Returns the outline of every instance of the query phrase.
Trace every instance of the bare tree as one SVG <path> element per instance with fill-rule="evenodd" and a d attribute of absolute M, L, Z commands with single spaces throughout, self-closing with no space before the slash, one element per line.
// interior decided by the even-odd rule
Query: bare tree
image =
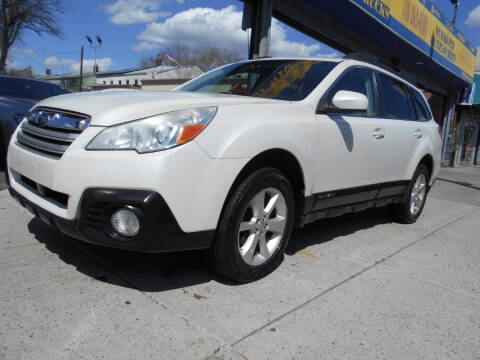
<path fill-rule="evenodd" d="M 24 68 L 18 69 L 11 69 L 7 71 L 8 74 L 15 75 L 19 75 L 27 77 L 33 78 L 35 74 L 31 66 L 29 66 Z"/>
<path fill-rule="evenodd" d="M 195 65 L 204 71 L 226 64 L 238 61 L 241 59 L 239 52 L 235 50 L 222 49 L 212 46 L 207 46 L 193 49 L 182 43 L 176 43 L 168 47 L 162 49 L 158 52 L 165 60 L 167 54 L 174 58 L 178 64 L 172 64 L 182 66 L 191 65 Z M 139 63 L 141 67 L 149 67 L 158 65 L 157 55 L 148 55 L 142 57 Z"/>
<path fill-rule="evenodd" d="M 63 0 L 1 0 L 0 25 L 0 72 L 4 72 L 9 51 L 11 47 L 21 36 L 24 30 L 30 30 L 39 35 L 44 34 L 48 34 L 56 36 L 61 36 L 62 32 L 59 26 L 59 21 L 58 16 L 64 12 Z"/>

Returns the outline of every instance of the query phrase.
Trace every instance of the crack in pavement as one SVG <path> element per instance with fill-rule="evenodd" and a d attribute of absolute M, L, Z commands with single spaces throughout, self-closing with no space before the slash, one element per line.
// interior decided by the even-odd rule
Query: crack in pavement
<path fill-rule="evenodd" d="M 274 323 L 293 313 L 303 307 L 318 299 L 324 295 L 366 272 L 396 255 L 406 249 L 416 244 L 439 231 L 457 222 L 467 216 L 475 212 L 480 210 L 478 207 L 465 214 L 454 220 L 453 220 L 404 246 L 378 261 L 362 270 L 354 274 L 338 283 L 323 291 L 319 294 L 300 304 L 288 311 L 280 315 L 258 328 L 252 331 L 238 340 L 232 343 L 231 346 L 233 347 L 245 340 L 251 336 L 270 326 Z"/>
<path fill-rule="evenodd" d="M 83 253 L 117 277 L 138 291 L 147 298 L 163 308 L 170 311 L 181 320 L 204 336 L 212 340 L 222 347 L 243 358 L 248 360 L 246 357 L 235 349 L 226 341 L 215 334 L 210 332 L 202 326 L 195 323 L 186 316 L 178 311 L 174 308 L 160 301 L 153 297 L 144 289 L 120 273 L 96 256 L 92 254 L 87 250 L 78 245 L 67 237 L 62 235 L 68 241 L 77 249 Z M 206 357 L 214 356 L 216 352 Z"/>

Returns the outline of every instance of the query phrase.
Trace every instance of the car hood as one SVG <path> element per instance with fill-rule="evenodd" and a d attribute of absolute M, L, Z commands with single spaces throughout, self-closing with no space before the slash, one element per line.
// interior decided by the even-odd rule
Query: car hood
<path fill-rule="evenodd" d="M 91 125 L 108 126 L 172 111 L 205 106 L 223 106 L 241 104 L 266 103 L 279 102 L 285 103 L 284 101 L 250 97 L 230 95 L 171 91 L 112 90 L 105 90 L 101 91 L 62 95 L 41 101 L 37 106 L 41 106 L 72 111 L 85 114 L 91 117 Z"/>
<path fill-rule="evenodd" d="M 8 97 L 0 96 L 0 109 L 2 109 L 2 113 L 5 113 L 5 111 L 13 113 L 18 113 L 25 114 L 28 110 L 34 106 L 37 101 L 36 100 L 20 98 L 12 97 Z"/>

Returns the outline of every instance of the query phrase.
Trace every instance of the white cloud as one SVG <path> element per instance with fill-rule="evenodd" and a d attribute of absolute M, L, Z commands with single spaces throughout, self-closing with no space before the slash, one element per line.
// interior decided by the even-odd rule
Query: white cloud
<path fill-rule="evenodd" d="M 70 59 L 59 59 L 58 57 L 52 56 L 47 58 L 43 61 L 43 65 L 48 68 L 58 68 L 67 66 L 67 67 L 72 65 L 76 63 L 76 60 Z"/>
<path fill-rule="evenodd" d="M 202 8 L 193 8 L 176 14 L 162 22 L 156 22 L 149 24 L 143 32 L 138 35 L 139 43 L 132 46 L 132 49 L 138 51 L 155 49 L 161 46 L 176 43 L 182 43 L 191 47 L 199 47 L 207 45 L 211 45 L 221 48 L 236 50 L 242 53 L 247 51 L 247 33 L 241 29 L 242 12 L 237 10 L 235 6 L 231 5 L 222 9 Z M 272 55 L 279 56 L 288 55 L 307 56 L 320 51 L 320 44 L 309 44 L 287 40 L 286 27 L 277 20 L 273 19 L 271 33 L 270 51 Z"/>
<path fill-rule="evenodd" d="M 319 53 L 315 55 L 315 56 L 331 58 L 341 57 L 342 55 L 340 53 L 336 52 L 332 52 L 330 53 Z"/>
<path fill-rule="evenodd" d="M 43 62 L 44 66 L 51 69 L 56 68 L 65 68 L 72 72 L 77 73 L 80 71 L 80 62 L 76 60 L 66 58 L 62 59 L 52 56 L 53 57 L 46 58 Z M 111 58 L 101 58 L 96 60 L 96 62 L 99 68 L 99 71 L 107 71 L 114 63 Z M 95 63 L 95 59 L 83 59 L 83 72 L 92 72 Z"/>
<path fill-rule="evenodd" d="M 35 52 L 33 50 L 25 48 L 26 49 L 12 48 L 9 52 L 9 56 L 13 57 L 14 58 L 19 58 L 32 57 L 36 56 Z"/>
<path fill-rule="evenodd" d="M 107 71 L 114 63 L 111 58 L 101 58 L 96 60 L 96 62 L 99 68 L 99 71 Z M 93 71 L 94 63 L 94 59 L 84 59 L 83 62 L 83 71 L 86 72 L 91 72 Z M 70 68 L 72 72 L 79 72 L 80 70 L 80 62 L 71 65 Z"/>
<path fill-rule="evenodd" d="M 479 5 L 469 13 L 466 21 L 465 22 L 466 25 L 473 27 L 480 27 L 480 5 Z"/>
<path fill-rule="evenodd" d="M 20 63 L 15 61 L 11 61 L 7 59 L 6 64 L 6 68 L 9 69 L 17 69 L 21 68 L 21 64 Z"/>
<path fill-rule="evenodd" d="M 109 18 L 111 22 L 118 25 L 151 22 L 156 20 L 157 18 L 162 17 L 169 16 L 171 12 L 159 11 L 160 7 L 160 0 L 118 0 L 104 7 L 105 11 L 110 16 Z"/>
<path fill-rule="evenodd" d="M 135 51 L 139 51 L 152 50 L 158 49 L 160 46 L 161 45 L 152 42 L 142 41 L 140 43 L 132 45 L 132 49 Z"/>

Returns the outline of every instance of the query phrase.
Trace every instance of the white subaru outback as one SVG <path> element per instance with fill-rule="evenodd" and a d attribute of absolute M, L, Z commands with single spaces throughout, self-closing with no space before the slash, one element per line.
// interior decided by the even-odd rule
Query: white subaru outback
<path fill-rule="evenodd" d="M 441 138 L 427 101 L 418 89 L 384 69 L 360 61 L 328 58 L 272 58 L 230 64 L 207 73 L 170 92 L 113 90 L 57 96 L 40 102 L 27 115 L 13 136 L 8 151 L 9 188 L 13 197 L 44 221 L 67 235 L 91 243 L 136 251 L 155 252 L 210 248 L 214 269 L 240 282 L 252 281 L 266 275 L 280 264 L 293 229 L 314 221 L 368 208 L 388 205 L 393 216 L 400 221 L 414 223 L 422 212 L 428 191 L 439 171 Z"/>

